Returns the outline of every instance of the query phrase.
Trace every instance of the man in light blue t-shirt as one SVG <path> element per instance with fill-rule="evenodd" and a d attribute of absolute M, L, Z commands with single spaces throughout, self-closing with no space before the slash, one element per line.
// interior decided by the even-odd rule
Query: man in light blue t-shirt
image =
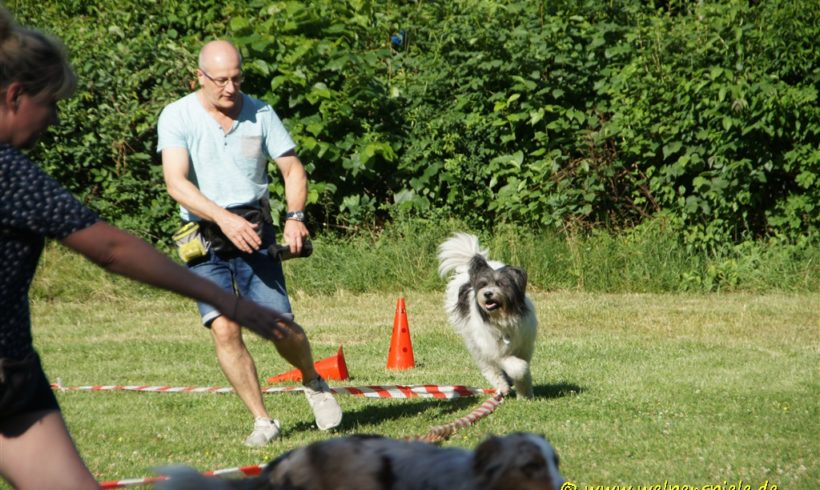
<path fill-rule="evenodd" d="M 301 162 L 294 152 L 294 143 L 274 111 L 268 104 L 242 93 L 239 88 L 242 82 L 241 55 L 230 42 L 218 40 L 207 43 L 200 52 L 198 70 L 200 89 L 166 106 L 160 116 L 158 126 L 158 149 L 161 153 L 165 180 L 169 194 L 179 203 L 183 221 L 200 221 L 203 229 L 214 230 L 228 245 L 228 251 L 211 249 L 204 257 L 188 264 L 191 270 L 242 296 L 292 316 L 280 260 L 269 256 L 268 247 L 276 242 L 276 233 L 270 220 L 267 167 L 271 158 L 280 170 L 284 183 L 288 211 L 283 231 L 283 240 L 294 254 L 299 254 L 309 234 L 303 220 L 307 193 L 307 175 Z M 251 447 L 265 445 L 279 435 L 279 421 L 271 419 L 264 405 L 255 364 L 242 339 L 240 326 L 209 305 L 198 303 L 203 324 L 210 329 L 221 369 L 255 419 L 253 432 L 244 442 Z M 282 356 L 302 372 L 306 394 L 320 429 L 326 430 L 340 425 L 342 413 L 325 381 L 316 373 L 308 339 L 294 332 L 275 346 Z M 257 210 L 262 222 L 247 219 L 247 210 Z"/>

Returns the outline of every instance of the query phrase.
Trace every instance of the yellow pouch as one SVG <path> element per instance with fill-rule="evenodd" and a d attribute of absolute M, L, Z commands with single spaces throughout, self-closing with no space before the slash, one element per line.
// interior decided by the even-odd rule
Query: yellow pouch
<path fill-rule="evenodd" d="M 185 263 L 189 263 L 206 255 L 208 251 L 208 245 L 203 238 L 197 222 L 189 222 L 177 230 L 172 237 L 176 245 L 179 256 Z"/>

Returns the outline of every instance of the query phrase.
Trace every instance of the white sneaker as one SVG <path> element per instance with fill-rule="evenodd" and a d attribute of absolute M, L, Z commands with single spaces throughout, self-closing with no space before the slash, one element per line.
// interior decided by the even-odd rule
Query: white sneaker
<path fill-rule="evenodd" d="M 307 399 L 314 413 L 317 427 L 321 430 L 328 430 L 338 426 L 341 422 L 342 418 L 342 412 L 331 391 L 325 380 L 318 376 L 303 385 Z"/>
<path fill-rule="evenodd" d="M 279 435 L 280 431 L 280 424 L 278 420 L 261 417 L 255 420 L 254 424 L 254 428 L 252 432 L 245 441 L 245 445 L 251 447 L 260 447 L 264 446 Z"/>

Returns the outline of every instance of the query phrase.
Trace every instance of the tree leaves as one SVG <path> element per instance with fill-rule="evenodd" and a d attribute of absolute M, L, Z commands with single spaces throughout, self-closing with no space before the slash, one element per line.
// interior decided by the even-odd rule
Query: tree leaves
<path fill-rule="evenodd" d="M 192 90 L 196 51 L 206 38 L 227 37 L 235 41 L 245 57 L 245 91 L 272 104 L 292 134 L 311 177 L 310 203 L 315 224 L 356 229 L 408 214 L 456 216 L 471 226 L 488 229 L 503 221 L 534 226 L 622 229 L 663 212 L 692 246 L 704 247 L 749 236 L 815 234 L 820 223 L 820 167 L 817 50 L 811 41 L 820 37 L 820 12 L 810 0 L 757 2 L 695 2 L 659 10 L 643 2 L 600 3 L 591 0 L 543 2 L 466 0 L 380 4 L 366 0 L 332 1 L 148 2 L 136 10 L 111 0 L 92 3 L 45 0 L 39 8 L 18 4 L 20 20 L 47 28 L 65 39 L 82 82 L 77 97 L 61 102 L 63 126 L 54 129 L 34 154 L 45 167 L 110 220 L 134 226 L 145 235 L 161 238 L 173 213 L 156 166 L 154 123 L 162 105 Z M 274 209 L 282 206 L 284 187 L 273 179 Z"/>

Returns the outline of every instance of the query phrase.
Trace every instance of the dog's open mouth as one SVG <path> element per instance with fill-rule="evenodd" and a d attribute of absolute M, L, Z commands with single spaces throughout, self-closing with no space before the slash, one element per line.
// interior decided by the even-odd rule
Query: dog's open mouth
<path fill-rule="evenodd" d="M 494 311 L 499 308 L 501 307 L 500 303 L 494 300 L 486 300 L 484 304 L 484 308 L 488 311 Z"/>

